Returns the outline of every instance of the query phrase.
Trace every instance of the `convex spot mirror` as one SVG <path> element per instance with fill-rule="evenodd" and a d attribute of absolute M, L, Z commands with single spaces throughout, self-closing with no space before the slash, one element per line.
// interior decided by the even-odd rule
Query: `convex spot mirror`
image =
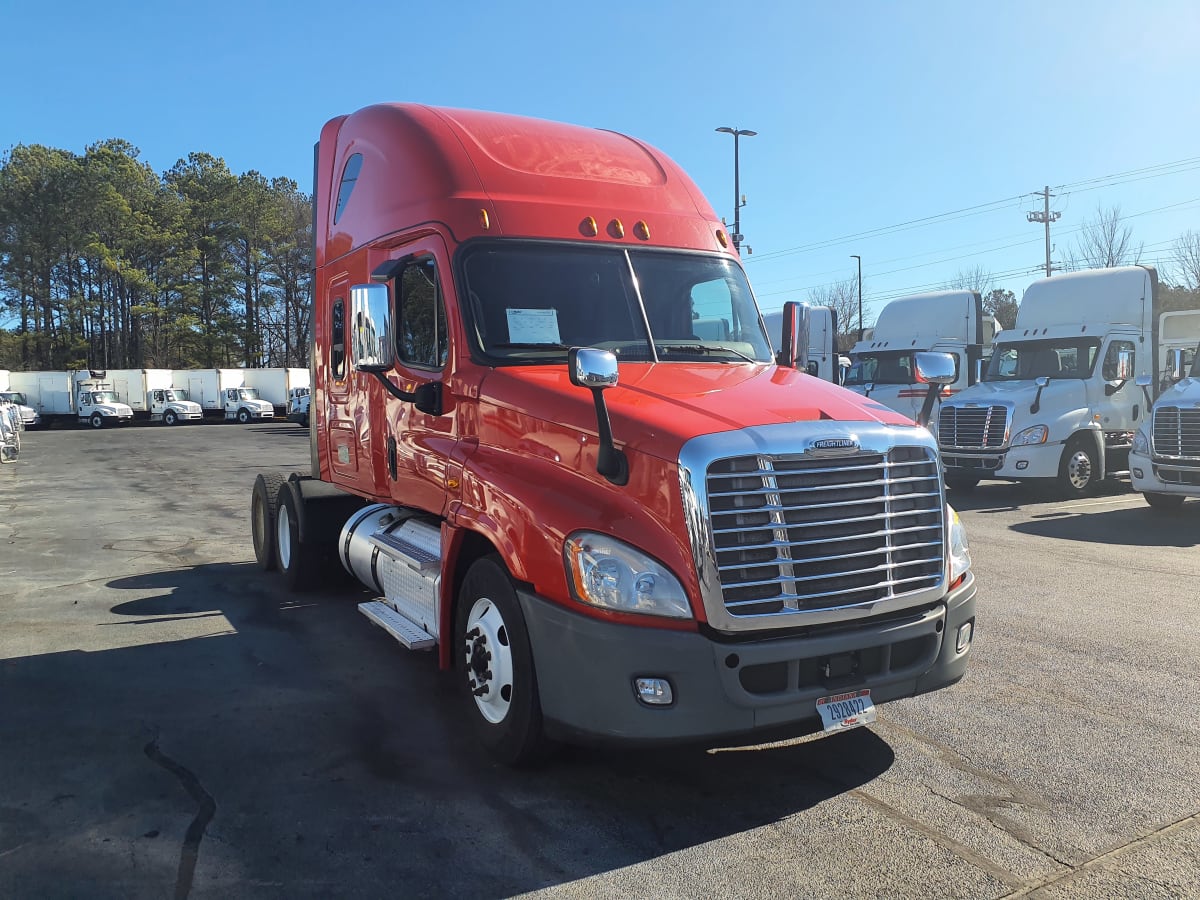
<path fill-rule="evenodd" d="M 1153 381 L 1150 375 L 1141 375 L 1136 377 L 1135 381 L 1135 385 L 1143 388 L 1152 386 Z"/>
<path fill-rule="evenodd" d="M 918 352 L 914 356 L 916 380 L 921 383 L 946 385 L 955 382 L 955 359 L 952 354 L 937 352 Z"/>
<path fill-rule="evenodd" d="M 351 289 L 351 309 L 348 323 L 350 331 L 351 354 L 354 365 L 358 370 L 380 372 L 393 368 L 395 355 L 390 312 L 390 295 L 386 284 L 354 285 Z"/>

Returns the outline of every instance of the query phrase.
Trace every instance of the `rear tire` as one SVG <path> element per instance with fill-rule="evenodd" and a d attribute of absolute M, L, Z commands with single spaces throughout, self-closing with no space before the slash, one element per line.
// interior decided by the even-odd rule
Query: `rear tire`
<path fill-rule="evenodd" d="M 1147 503 L 1153 508 L 1160 511 L 1172 511 L 1180 509 L 1185 499 L 1183 495 L 1144 492 L 1143 495 Z"/>
<path fill-rule="evenodd" d="M 310 542 L 302 541 L 300 523 L 300 509 L 302 500 L 290 482 L 284 482 L 278 492 L 274 533 L 276 563 L 288 589 L 298 593 L 311 590 L 318 585 L 320 571 L 320 556 Z"/>
<path fill-rule="evenodd" d="M 1067 442 L 1060 465 L 1058 484 L 1060 491 L 1069 499 L 1082 498 L 1091 493 L 1097 482 L 1099 474 L 1095 448 L 1088 438 L 1077 436 Z"/>
<path fill-rule="evenodd" d="M 457 599 L 453 654 L 461 689 L 479 740 L 494 758 L 513 767 L 528 764 L 543 758 L 547 749 L 532 653 L 521 607 L 512 581 L 498 555 L 479 559 L 468 569 Z"/>
<path fill-rule="evenodd" d="M 267 571 L 275 569 L 277 565 L 275 533 L 280 490 L 286 479 L 282 474 L 274 472 L 261 473 L 256 477 L 252 491 L 251 514 L 252 538 L 256 560 L 260 569 Z"/>

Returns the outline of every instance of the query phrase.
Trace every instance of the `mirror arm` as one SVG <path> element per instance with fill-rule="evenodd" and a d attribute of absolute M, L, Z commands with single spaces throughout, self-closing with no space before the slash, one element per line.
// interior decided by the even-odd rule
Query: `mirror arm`
<path fill-rule="evenodd" d="M 917 423 L 924 427 L 928 427 L 932 414 L 933 408 L 935 403 L 940 397 L 943 385 L 939 383 L 930 383 L 920 412 L 917 419 Z"/>
<path fill-rule="evenodd" d="M 1031 414 L 1035 414 L 1039 412 L 1040 408 L 1040 396 L 1045 386 L 1039 385 L 1034 399 L 1029 410 Z"/>
<path fill-rule="evenodd" d="M 610 419 L 603 395 L 603 388 L 595 387 L 592 390 L 598 426 L 599 440 L 597 463 L 597 471 L 613 484 L 622 486 L 628 483 L 629 473 L 628 459 L 622 450 L 615 447 L 612 435 Z"/>
<path fill-rule="evenodd" d="M 403 392 L 387 379 L 382 371 L 374 370 L 369 370 L 380 382 L 392 396 L 402 401 L 412 403 L 421 411 L 431 415 L 439 416 L 443 414 L 441 391 L 441 384 L 437 382 L 426 383 L 413 392 Z"/>

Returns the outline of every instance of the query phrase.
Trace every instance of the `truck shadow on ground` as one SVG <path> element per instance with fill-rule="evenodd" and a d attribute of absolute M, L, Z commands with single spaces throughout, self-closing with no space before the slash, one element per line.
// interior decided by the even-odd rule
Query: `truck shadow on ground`
<path fill-rule="evenodd" d="M 0 770 L 26 773 L 7 820 L 0 815 L 0 848 L 11 882 L 27 894 L 83 894 L 101 882 L 160 893 L 200 886 L 285 896 L 393 892 L 398 884 L 435 895 L 506 896 L 604 873 L 718 839 L 742 840 L 753 855 L 753 829 L 785 820 L 880 777 L 895 761 L 891 746 L 867 729 L 789 747 L 710 753 L 696 747 L 648 750 L 566 749 L 538 770 L 510 770 L 491 762 L 473 740 L 462 699 L 431 653 L 407 653 L 355 610 L 364 594 L 349 586 L 312 595 L 287 594 L 252 564 L 189 567 L 108 582 L 118 620 L 103 623 L 123 649 L 30 656 L 0 663 L 5 713 L 0 719 Z M 180 640 L 180 628 L 203 636 Z"/>
<path fill-rule="evenodd" d="M 1200 501 L 1186 501 L 1180 510 L 1169 511 L 1155 510 L 1144 504 L 1140 506 L 1093 511 L 1082 509 L 1079 514 L 1072 513 L 1068 506 L 1010 526 L 1011 530 L 1024 534 L 1097 544 L 1117 544 L 1125 546 L 1170 547 L 1192 547 L 1200 544 Z"/>
<path fill-rule="evenodd" d="M 1064 498 L 1056 484 L 1050 480 L 1044 482 L 1032 481 L 1021 482 L 985 481 L 969 492 L 950 489 L 946 494 L 948 502 L 958 511 L 980 512 L 985 514 L 1012 511 L 1033 506 L 1049 504 L 1070 504 L 1070 500 Z M 1118 478 L 1101 481 L 1090 495 L 1094 498 L 1115 497 L 1132 494 L 1128 480 Z"/>

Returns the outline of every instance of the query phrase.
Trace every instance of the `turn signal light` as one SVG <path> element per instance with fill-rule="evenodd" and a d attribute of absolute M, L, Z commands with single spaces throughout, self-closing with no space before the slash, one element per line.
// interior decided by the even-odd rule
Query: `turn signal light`
<path fill-rule="evenodd" d="M 487 231 L 490 227 L 490 220 L 488 212 L 485 208 L 480 208 L 480 222 L 483 229 Z"/>
<path fill-rule="evenodd" d="M 722 248 L 728 248 L 728 240 L 727 236 L 723 230 L 717 229 L 715 233 L 718 241 Z"/>
<path fill-rule="evenodd" d="M 648 224 L 644 221 L 638 221 L 634 227 L 634 233 L 637 238 L 644 240 L 649 240 L 650 236 L 650 230 Z"/>
<path fill-rule="evenodd" d="M 619 238 L 623 238 L 625 234 L 623 223 L 618 219 L 614 219 L 610 224 L 613 235 Z"/>
<path fill-rule="evenodd" d="M 598 236 L 598 225 L 594 217 L 588 216 L 582 221 L 580 228 L 581 232 L 586 236 Z"/>

